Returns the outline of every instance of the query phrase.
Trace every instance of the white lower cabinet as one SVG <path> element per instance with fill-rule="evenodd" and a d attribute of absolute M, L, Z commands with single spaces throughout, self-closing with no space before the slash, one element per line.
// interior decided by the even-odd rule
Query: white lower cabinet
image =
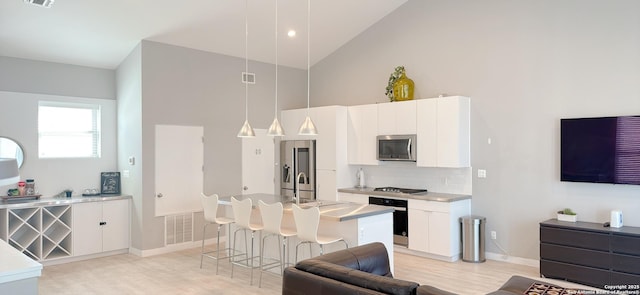
<path fill-rule="evenodd" d="M 461 251 L 460 242 L 460 231 L 459 218 L 469 214 L 469 200 L 464 200 L 453 202 L 438 202 L 409 199 L 408 206 L 409 249 L 423 252 L 440 256 L 448 260 L 454 261 L 458 259 Z"/>
<path fill-rule="evenodd" d="M 114 201 L 92 202 L 78 203 L 73 205 L 73 242 L 74 256 L 79 256 L 129 248 L 129 200 L 112 200 Z"/>

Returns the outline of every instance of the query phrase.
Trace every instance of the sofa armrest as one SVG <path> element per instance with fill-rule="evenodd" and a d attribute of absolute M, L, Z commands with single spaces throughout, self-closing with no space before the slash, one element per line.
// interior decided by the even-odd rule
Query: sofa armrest
<path fill-rule="evenodd" d="M 349 284 L 387 294 L 415 294 L 419 284 L 390 277 L 373 274 L 324 261 L 315 259 L 310 259 L 299 262 L 295 267 L 296 269 Z"/>

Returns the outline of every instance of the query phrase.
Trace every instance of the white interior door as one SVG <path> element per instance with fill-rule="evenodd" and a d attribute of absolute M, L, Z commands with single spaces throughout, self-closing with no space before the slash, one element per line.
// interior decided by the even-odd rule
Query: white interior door
<path fill-rule="evenodd" d="M 203 126 L 188 126 L 156 125 L 155 136 L 155 187 L 156 191 L 155 206 L 155 216 L 161 216 L 200 211 L 201 207 L 200 195 L 203 190 L 203 153 L 204 149 L 203 138 Z"/>
<path fill-rule="evenodd" d="M 266 134 L 266 129 L 255 129 L 256 137 L 252 138 L 242 138 L 242 172 L 243 194 L 260 193 L 264 193 L 273 194 L 275 190 L 274 177 L 275 154 L 274 145 L 274 138 Z"/>

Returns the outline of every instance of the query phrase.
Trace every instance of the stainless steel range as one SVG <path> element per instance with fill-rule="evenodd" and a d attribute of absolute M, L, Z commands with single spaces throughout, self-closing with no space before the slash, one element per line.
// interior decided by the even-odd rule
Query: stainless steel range
<path fill-rule="evenodd" d="M 369 203 L 372 204 L 392 207 L 395 209 L 393 215 L 394 225 L 393 223 L 394 233 L 394 244 L 405 246 L 408 246 L 408 203 L 407 199 L 387 198 L 371 196 L 369 198 Z M 392 187 L 381 187 L 373 189 L 375 191 L 402 194 L 417 194 L 426 193 L 427 189 L 412 189 Z"/>

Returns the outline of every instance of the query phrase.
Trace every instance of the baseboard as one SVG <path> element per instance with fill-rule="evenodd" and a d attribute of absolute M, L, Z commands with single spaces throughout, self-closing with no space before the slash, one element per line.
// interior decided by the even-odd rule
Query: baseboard
<path fill-rule="evenodd" d="M 505 255 L 506 254 L 498 253 L 486 252 L 485 255 L 486 259 L 487 259 L 506 262 L 516 264 L 529 266 L 534 267 L 539 267 L 539 260 L 525 258 Z"/>
<path fill-rule="evenodd" d="M 407 247 L 398 245 L 394 245 L 394 251 L 396 252 L 413 255 L 432 259 L 450 262 L 454 262 L 458 260 L 460 257 L 460 255 L 451 256 L 451 257 L 439 255 L 408 249 Z"/>
<path fill-rule="evenodd" d="M 125 254 L 130 252 L 130 249 L 120 249 L 122 250 L 117 250 L 99 253 L 87 255 L 79 256 L 74 256 L 47 260 L 39 262 L 45 266 L 49 266 L 72 262 L 85 260 L 103 257 L 121 254 Z"/>
<path fill-rule="evenodd" d="M 187 242 L 178 244 L 168 245 L 164 247 L 152 249 L 144 250 L 131 247 L 129 253 L 141 257 L 146 257 L 164 254 L 199 247 L 201 247 L 202 240 Z M 216 238 L 205 239 L 205 245 L 209 245 L 216 244 L 217 242 Z M 220 241 L 222 243 L 226 242 L 226 238 L 222 237 L 221 236 Z"/>

